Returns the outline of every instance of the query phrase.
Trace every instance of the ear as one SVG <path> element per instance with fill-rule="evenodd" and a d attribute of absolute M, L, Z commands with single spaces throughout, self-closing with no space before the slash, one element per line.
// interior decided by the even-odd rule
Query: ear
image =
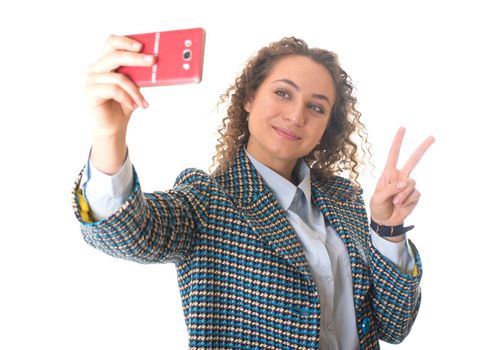
<path fill-rule="evenodd" d="M 250 113 L 251 109 L 252 103 L 253 98 L 247 98 L 244 104 L 244 108 L 246 112 Z"/>

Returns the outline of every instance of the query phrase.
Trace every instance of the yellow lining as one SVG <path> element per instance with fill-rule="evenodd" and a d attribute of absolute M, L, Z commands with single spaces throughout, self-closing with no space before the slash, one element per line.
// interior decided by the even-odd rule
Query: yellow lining
<path fill-rule="evenodd" d="M 79 205 L 79 211 L 83 222 L 89 223 L 93 223 L 94 221 L 91 216 L 90 213 L 90 209 L 88 204 L 86 200 L 83 195 L 83 193 L 81 187 L 76 188 L 76 194 L 78 199 Z"/>

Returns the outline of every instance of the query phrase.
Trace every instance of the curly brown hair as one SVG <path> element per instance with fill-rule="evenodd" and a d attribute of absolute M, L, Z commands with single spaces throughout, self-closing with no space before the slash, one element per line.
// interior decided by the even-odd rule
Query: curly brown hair
<path fill-rule="evenodd" d="M 367 139 L 368 134 L 364 124 L 360 121 L 361 113 L 356 109 L 357 99 L 353 95 L 353 86 L 351 78 L 340 66 L 337 55 L 333 52 L 317 48 L 309 48 L 303 40 L 292 37 L 286 37 L 280 40 L 260 49 L 254 57 L 250 58 L 242 72 L 235 81 L 220 98 L 218 105 L 229 103 L 221 125 L 218 129 L 219 136 L 212 167 L 216 167 L 215 175 L 222 173 L 232 164 L 238 150 L 242 145 L 246 145 L 249 139 L 248 118 L 248 112 L 244 109 L 245 102 L 252 98 L 275 64 L 284 57 L 291 55 L 299 55 L 308 57 L 327 68 L 332 75 L 336 92 L 336 100 L 332 110 L 330 120 L 320 142 L 308 155 L 303 158 L 315 176 L 321 181 L 325 181 L 331 177 L 349 172 L 349 177 L 353 184 L 358 185 L 359 168 L 364 164 L 363 160 L 366 154 L 370 155 L 369 146 Z M 353 140 L 353 136 L 358 136 L 361 145 L 360 150 Z"/>

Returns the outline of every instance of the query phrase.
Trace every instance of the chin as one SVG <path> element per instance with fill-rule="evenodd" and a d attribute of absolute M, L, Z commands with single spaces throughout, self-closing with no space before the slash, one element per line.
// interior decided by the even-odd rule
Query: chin
<path fill-rule="evenodd" d="M 282 150 L 276 150 L 273 154 L 274 157 L 277 158 L 284 160 L 292 160 L 292 161 L 300 159 L 303 155 L 299 152 L 295 152 L 295 150 L 290 151 Z"/>

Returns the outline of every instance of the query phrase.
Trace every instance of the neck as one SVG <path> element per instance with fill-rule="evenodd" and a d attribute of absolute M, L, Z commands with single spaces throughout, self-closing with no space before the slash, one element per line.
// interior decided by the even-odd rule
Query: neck
<path fill-rule="evenodd" d="M 283 160 L 275 158 L 260 156 L 262 155 L 252 153 L 251 149 L 247 147 L 247 152 L 255 159 L 266 166 L 274 171 L 286 179 L 290 182 L 296 184 L 297 180 L 297 175 L 295 170 L 296 168 L 297 160 Z"/>

